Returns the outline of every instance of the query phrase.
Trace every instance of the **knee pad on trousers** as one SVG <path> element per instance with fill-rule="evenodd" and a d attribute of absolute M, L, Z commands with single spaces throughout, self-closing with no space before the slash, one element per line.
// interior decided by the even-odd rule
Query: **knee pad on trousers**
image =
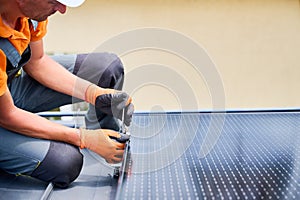
<path fill-rule="evenodd" d="M 110 53 L 92 53 L 88 54 L 78 54 L 77 57 L 74 69 L 74 74 L 84 79 L 88 80 L 101 87 L 106 88 L 111 88 L 121 90 L 123 85 L 124 77 L 124 70 L 123 65 L 121 61 L 117 55 Z"/>
<path fill-rule="evenodd" d="M 33 172 L 31 175 L 32 177 L 48 182 L 52 182 L 56 186 L 61 188 L 65 188 L 78 177 L 82 168 L 83 162 L 83 156 L 80 152 L 78 148 L 72 145 L 55 141 L 51 141 L 49 149 L 47 154 L 44 159 L 40 164 Z"/>

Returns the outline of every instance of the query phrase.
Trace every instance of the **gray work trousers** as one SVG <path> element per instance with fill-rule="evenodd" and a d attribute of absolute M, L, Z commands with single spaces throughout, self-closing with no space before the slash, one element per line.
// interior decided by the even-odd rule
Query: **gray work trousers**
<path fill-rule="evenodd" d="M 28 137 L 8 130 L 4 128 L 0 127 L 0 169 L 12 174 L 21 175 L 28 175 L 45 181 L 57 183 L 58 186 L 65 187 L 77 178 L 80 172 L 82 165 L 82 155 L 78 148 L 66 143 L 39 139 Z M 77 76 L 96 84 L 104 88 L 122 89 L 124 73 L 123 65 L 120 60 L 116 55 L 107 53 L 94 53 L 92 54 L 65 55 L 55 56 L 51 57 L 64 66 L 69 71 Z M 48 111 L 63 105 L 69 104 L 80 101 L 80 100 L 45 87 L 23 72 L 22 75 L 16 78 L 8 85 L 16 106 L 20 108 L 34 113 L 44 111 Z M 100 128 L 108 128 L 118 130 L 118 120 L 110 116 L 96 112 L 94 107 L 91 104 L 86 116 L 86 126 L 91 129 Z M 50 76 L 46 73 L 45 76 Z"/>

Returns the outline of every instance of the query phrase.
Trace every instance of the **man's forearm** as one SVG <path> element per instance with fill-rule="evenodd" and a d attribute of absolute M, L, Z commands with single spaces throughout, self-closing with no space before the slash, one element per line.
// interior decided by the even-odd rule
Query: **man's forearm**
<path fill-rule="evenodd" d="M 80 147 L 80 137 L 76 129 L 71 128 L 60 125 L 52 122 L 44 118 L 37 115 L 20 109 L 16 107 L 6 115 L 5 120 L 0 120 L 0 125 L 5 128 L 12 131 L 32 137 L 44 139 L 55 140 L 69 143 Z"/>
<path fill-rule="evenodd" d="M 52 122 L 35 114 L 28 112 L 16 107 L 13 103 L 13 100 L 11 96 L 10 92 L 7 87 L 6 91 L 0 98 L 0 126 L 9 130 L 22 134 L 29 136 L 38 138 L 55 140 L 70 143 L 79 146 L 80 144 L 80 138 L 78 134 L 76 129 L 69 128 Z"/>
<path fill-rule="evenodd" d="M 24 68 L 28 74 L 43 85 L 52 89 L 68 95 L 73 96 L 80 99 L 85 100 L 85 92 L 87 88 L 91 83 L 76 76 L 71 73 L 64 68 L 48 56 L 44 55 L 42 58 L 32 61 L 26 66 Z"/>

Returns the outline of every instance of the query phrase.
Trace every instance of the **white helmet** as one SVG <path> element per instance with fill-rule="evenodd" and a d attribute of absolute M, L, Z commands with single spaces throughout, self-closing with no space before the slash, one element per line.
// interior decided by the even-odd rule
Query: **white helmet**
<path fill-rule="evenodd" d="M 56 0 L 59 2 L 64 5 L 68 6 L 69 7 L 77 7 L 81 5 L 83 3 L 84 3 L 85 0 Z"/>

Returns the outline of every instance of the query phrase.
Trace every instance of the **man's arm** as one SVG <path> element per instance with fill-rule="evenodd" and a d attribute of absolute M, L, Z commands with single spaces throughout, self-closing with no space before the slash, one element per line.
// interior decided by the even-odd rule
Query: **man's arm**
<path fill-rule="evenodd" d="M 13 100 L 10 93 L 8 88 L 5 93 L 0 97 L 0 125 L 5 128 L 9 130 L 29 136 L 39 138 L 45 139 L 62 141 L 73 144 L 73 145 L 80 146 L 80 137 L 76 129 L 69 128 L 52 122 L 44 118 L 32 113 L 23 110 L 18 108 L 14 105 Z"/>
<path fill-rule="evenodd" d="M 32 54 L 30 61 L 25 65 L 24 69 L 29 75 L 42 84 L 47 87 L 65 94 L 76 97 L 80 99 L 85 99 L 85 92 L 87 88 L 91 83 L 80 78 L 74 75 L 68 71 L 58 63 L 45 54 L 43 48 L 43 40 L 38 41 L 30 43 Z"/>
<path fill-rule="evenodd" d="M 92 130 L 88 131 L 84 130 L 80 130 L 80 134 L 76 129 L 63 126 L 52 122 L 44 118 L 29 112 L 23 110 L 18 108 L 13 104 L 13 100 L 10 93 L 8 88 L 5 93 L 0 97 L 0 126 L 12 131 L 32 137 L 60 141 L 72 144 L 84 148 L 88 148 L 102 156 L 107 162 L 111 163 L 120 162 L 124 151 L 124 144 L 118 143 L 108 138 L 112 136 L 117 138 L 121 136 L 117 132 L 110 130 L 100 129 L 102 130 Z"/>
<path fill-rule="evenodd" d="M 35 42 L 31 42 L 30 46 L 32 51 L 32 55 L 30 60 L 28 64 L 23 68 L 29 75 L 42 84 L 47 87 L 65 94 L 84 100 L 94 105 L 98 109 L 107 114 L 113 115 L 121 120 L 123 107 L 125 110 L 125 115 L 124 120 L 126 125 L 129 126 L 131 121 L 132 116 L 134 109 L 130 96 L 124 92 L 120 92 L 113 89 L 102 88 L 91 83 L 76 76 L 71 73 L 58 63 L 46 55 L 43 50 L 43 44 L 42 40 L 40 40 Z"/>

